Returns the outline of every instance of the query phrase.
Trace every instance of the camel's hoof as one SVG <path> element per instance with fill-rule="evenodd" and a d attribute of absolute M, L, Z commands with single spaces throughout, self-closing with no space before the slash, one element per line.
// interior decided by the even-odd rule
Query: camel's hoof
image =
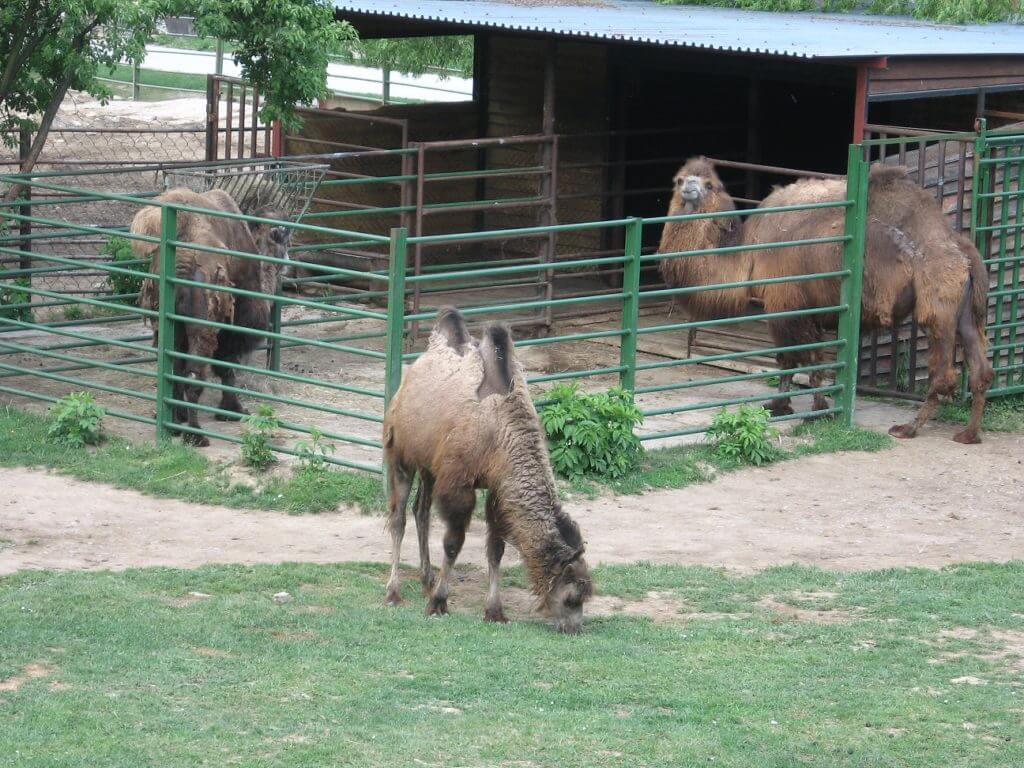
<path fill-rule="evenodd" d="M 192 433 L 185 433 L 183 436 L 183 443 L 187 445 L 191 445 L 195 447 L 208 447 L 210 443 L 209 439 L 205 436 Z"/>
<path fill-rule="evenodd" d="M 484 622 L 508 623 L 508 619 L 503 612 L 503 611 L 500 607 L 496 609 L 485 608 L 484 617 Z"/>
<path fill-rule="evenodd" d="M 448 614 L 447 598 L 431 598 L 427 606 L 426 612 L 428 616 L 440 616 Z"/>
<path fill-rule="evenodd" d="M 778 417 L 792 415 L 796 413 L 790 404 L 780 405 L 775 405 L 774 403 L 770 403 L 766 406 L 772 417 Z"/>
<path fill-rule="evenodd" d="M 902 424 L 892 426 L 888 431 L 889 435 L 901 439 L 910 439 L 916 437 L 916 429 L 913 424 Z"/>
<path fill-rule="evenodd" d="M 966 429 L 954 435 L 953 440 L 959 443 L 968 445 L 975 444 L 980 444 L 982 441 L 977 433 Z"/>
<path fill-rule="evenodd" d="M 401 604 L 403 600 L 397 589 L 395 590 L 389 590 L 386 595 L 385 603 L 390 606 L 396 606 Z"/>
<path fill-rule="evenodd" d="M 223 422 L 236 422 L 241 420 L 243 414 L 239 413 L 226 414 L 222 413 L 218 413 L 214 415 L 215 420 Z"/>

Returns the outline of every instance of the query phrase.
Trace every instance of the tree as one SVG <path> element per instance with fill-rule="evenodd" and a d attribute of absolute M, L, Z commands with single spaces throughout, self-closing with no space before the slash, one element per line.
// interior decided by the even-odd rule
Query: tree
<path fill-rule="evenodd" d="M 347 56 L 363 65 L 385 68 L 407 74 L 422 74 L 432 67 L 454 70 L 468 77 L 473 71 L 473 38 L 466 36 L 447 36 L 400 39 L 376 39 L 359 41 L 351 47 L 352 52 Z"/>
<path fill-rule="evenodd" d="M 69 89 L 82 90 L 100 99 L 110 98 L 110 90 L 95 78 L 99 71 L 123 61 L 141 61 L 159 19 L 166 15 L 194 15 L 199 32 L 237 40 L 234 55 L 244 77 L 258 87 L 264 96 L 260 115 L 266 121 L 278 119 L 290 127 L 295 121 L 294 105 L 309 104 L 326 93 L 327 54 L 356 37 L 353 28 L 345 22 L 336 22 L 329 0 L 6 0 L 0 7 L 0 130 L 6 143 L 15 144 L 19 128 L 36 131 L 25 166 L 33 168 L 58 110 Z M 5 193 L 4 200 L 13 200 L 21 190 L 16 185 Z"/>

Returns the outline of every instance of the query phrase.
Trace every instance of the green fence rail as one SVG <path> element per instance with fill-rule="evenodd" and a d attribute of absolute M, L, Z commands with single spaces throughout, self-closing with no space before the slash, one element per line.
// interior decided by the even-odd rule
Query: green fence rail
<path fill-rule="evenodd" d="M 593 327 L 567 328 L 543 336 L 518 335 L 517 347 L 532 354 L 568 355 L 571 362 L 554 364 L 527 378 L 540 400 L 547 385 L 566 380 L 588 380 L 598 385 L 616 383 L 636 393 L 647 421 L 641 439 L 661 440 L 702 433 L 719 408 L 771 398 L 765 380 L 776 375 L 834 373 L 828 380 L 792 395 L 825 394 L 835 398 L 830 406 L 777 417 L 781 420 L 835 414 L 849 424 L 855 407 L 867 168 L 859 145 L 850 148 L 847 190 L 843 200 L 801 206 L 412 236 L 406 227 L 393 227 L 387 235 L 334 228 L 320 223 L 324 217 L 283 222 L 156 201 L 150 196 L 83 189 L 67 182 L 68 175 L 0 176 L 0 183 L 26 183 L 40 211 L 26 212 L 24 199 L 0 209 L 0 282 L 7 300 L 0 302 L 0 393 L 49 403 L 71 390 L 86 389 L 101 393 L 110 414 L 150 426 L 160 441 L 176 434 L 239 443 L 245 429 L 228 405 L 236 396 L 275 407 L 282 429 L 273 450 L 290 455 L 302 454 L 295 441 L 317 431 L 341 450 L 325 461 L 348 468 L 380 473 L 380 429 L 384 408 L 401 383 L 403 363 L 415 359 L 424 345 L 411 330 L 434 317 L 453 286 L 473 285 L 492 292 L 460 307 L 467 318 L 533 323 L 539 314 L 568 319 L 594 316 Z M 728 216 L 765 216 L 808 207 L 844 210 L 843 234 L 758 246 L 758 250 L 834 245 L 843 255 L 835 267 L 821 273 L 673 288 L 646 280 L 663 260 L 737 252 L 738 246 L 656 254 L 644 245 L 668 222 Z M 675 296 L 694 292 L 823 279 L 839 282 L 836 304 L 694 322 L 675 320 L 666 314 Z M 784 346 L 768 342 L 743 350 L 670 358 L 645 351 L 651 343 L 676 340 L 695 327 L 739 328 L 773 318 L 831 315 L 839 327 L 834 339 Z M 284 226 L 308 240 L 293 249 L 290 261 L 183 238 L 178 225 L 190 215 L 239 220 L 251 226 Z M 538 258 L 495 259 L 487 249 L 515 239 L 554 238 L 587 229 L 617 232 L 625 246 L 617 252 L 549 260 Z M 176 269 L 184 251 L 260 269 L 295 269 L 307 274 L 282 281 L 296 292 L 268 291 L 246 284 L 212 285 Z M 244 327 L 181 311 L 176 298 L 194 289 L 223 293 L 236 301 L 266 302 L 270 321 L 266 327 Z M 162 210 L 159 236 L 132 234 L 123 226 L 93 226 L 68 221 L 60 211 L 101 201 L 121 204 L 125 225 L 139 209 L 155 205 Z M 156 311 L 136 306 L 137 293 L 98 288 L 95 296 L 67 293 L 60 283 L 66 273 L 87 269 L 102 275 L 154 282 L 158 299 Z M 103 238 L 122 237 L 160 255 L 158 272 L 141 258 L 116 262 L 99 254 L 67 255 L 60 244 L 83 234 Z M 202 333 L 242 335 L 267 352 L 267 365 L 197 351 L 187 339 Z M 552 284 L 551 274 L 572 280 L 607 266 L 622 271 L 622 286 L 609 288 L 582 282 L 580 290 L 520 297 L 506 293 L 522 285 Z M 338 244 L 380 253 L 387 268 L 362 270 L 307 260 L 308 256 Z M 827 359 L 779 370 L 773 366 L 708 375 L 708 365 L 736 365 L 747 359 L 802 352 L 829 355 Z M 454 265 L 414 264 L 416 248 L 453 246 L 467 241 L 481 245 L 482 257 Z M 223 398 L 219 406 L 199 401 L 193 388 Z M 30 222 L 33 240 L 25 239 L 18 228 Z M 418 311 L 409 310 L 414 295 L 426 304 Z M 188 409 L 197 415 L 191 423 L 181 421 Z M 323 282 L 331 289 L 311 296 Z"/>

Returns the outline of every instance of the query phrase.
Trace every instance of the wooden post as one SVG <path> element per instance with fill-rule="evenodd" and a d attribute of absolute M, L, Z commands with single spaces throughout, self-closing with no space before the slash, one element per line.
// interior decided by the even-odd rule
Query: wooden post
<path fill-rule="evenodd" d="M 556 119 L 556 71 L 557 41 L 552 39 L 547 42 L 545 51 L 543 85 L 543 106 L 541 131 L 548 140 L 542 145 L 541 164 L 546 171 L 541 177 L 539 197 L 547 199 L 547 204 L 541 204 L 539 220 L 540 226 L 550 226 L 557 223 L 557 149 L 555 133 Z M 556 234 L 552 232 L 540 241 L 539 259 L 549 264 L 555 260 Z M 546 270 L 544 277 L 543 297 L 547 300 L 553 299 L 553 270 Z M 552 306 L 545 306 L 542 313 L 544 326 L 550 330 L 552 323 Z"/>
<path fill-rule="evenodd" d="M 867 124 L 868 96 L 868 64 L 861 63 L 857 64 L 854 109 L 854 120 L 852 142 L 859 143 L 864 140 L 865 125 Z"/>
<path fill-rule="evenodd" d="M 132 91 L 133 95 L 132 97 L 133 101 L 140 101 L 140 65 L 138 61 L 134 61 L 132 64 Z"/>
<path fill-rule="evenodd" d="M 761 159 L 760 124 L 760 95 L 761 79 L 756 77 L 751 77 L 748 82 L 747 141 L 747 163 L 760 163 Z M 759 199 L 760 185 L 755 171 L 748 170 L 746 176 L 745 196 L 749 199 Z"/>
<path fill-rule="evenodd" d="M 32 244 L 31 236 L 32 232 L 32 222 L 23 218 L 19 223 L 19 234 L 27 239 L 19 240 L 19 268 L 25 270 L 32 268 L 32 258 L 31 254 Z M 19 170 L 25 172 L 33 137 L 29 130 L 22 128 L 19 133 Z M 24 185 L 22 192 L 19 196 L 26 201 L 30 201 L 32 194 L 32 185 L 29 183 Z M 19 214 L 23 216 L 32 216 L 32 207 L 30 202 L 24 205 L 19 206 Z M 32 276 L 30 272 L 27 276 L 30 286 L 32 282 Z"/>

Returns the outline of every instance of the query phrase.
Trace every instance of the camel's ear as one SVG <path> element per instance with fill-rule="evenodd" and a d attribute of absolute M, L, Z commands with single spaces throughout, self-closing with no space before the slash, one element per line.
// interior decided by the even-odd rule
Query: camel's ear
<path fill-rule="evenodd" d="M 270 239 L 274 242 L 280 245 L 287 245 L 290 243 L 292 232 L 290 228 L 277 226 L 279 227 L 272 227 L 270 231 Z"/>

